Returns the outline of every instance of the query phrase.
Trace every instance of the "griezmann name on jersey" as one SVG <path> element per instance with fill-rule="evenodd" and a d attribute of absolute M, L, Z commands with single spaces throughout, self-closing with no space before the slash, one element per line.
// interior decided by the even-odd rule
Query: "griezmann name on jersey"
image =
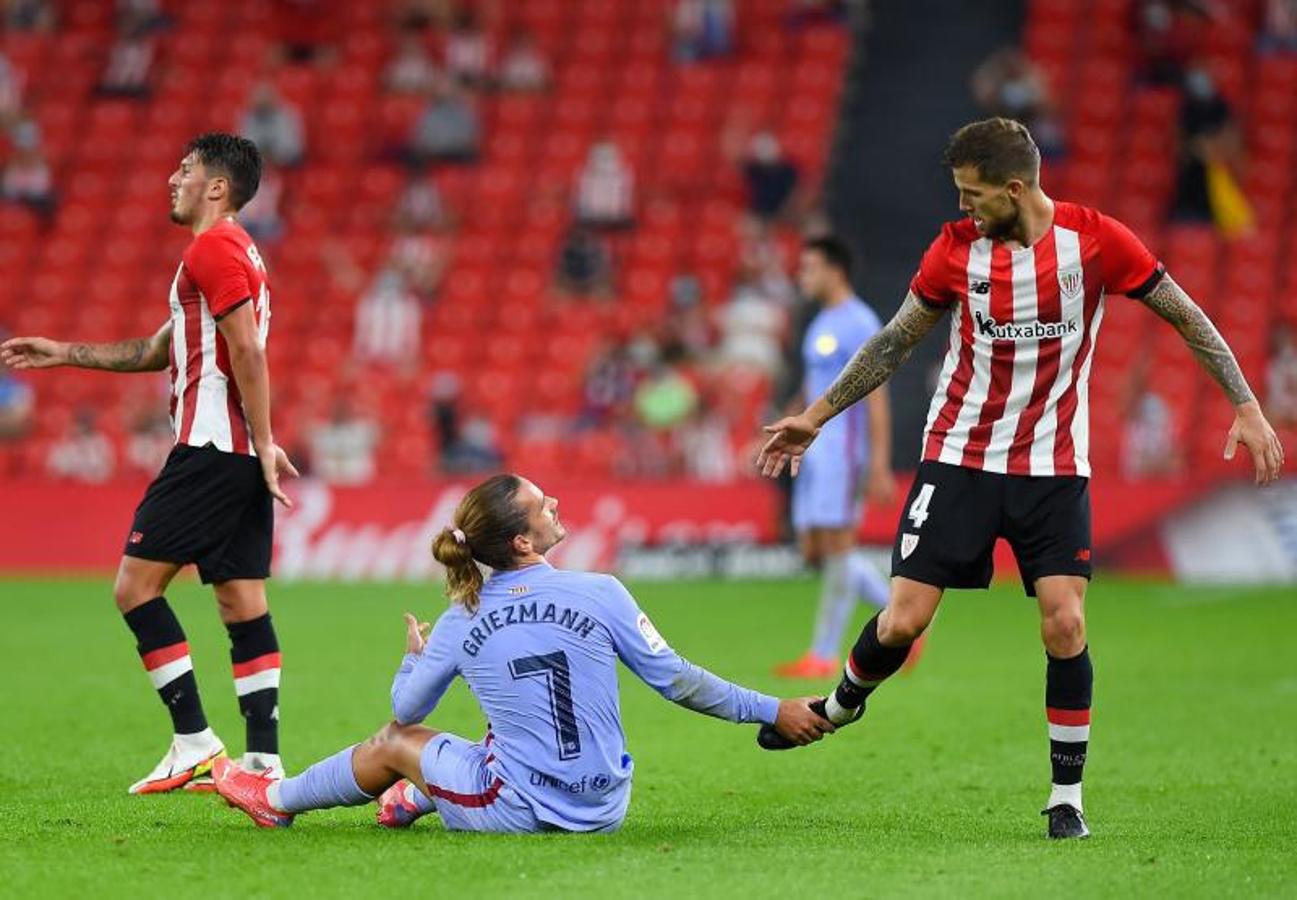
<path fill-rule="evenodd" d="M 541 563 L 520 569 L 496 572 L 483 586 L 480 608 L 472 615 L 456 603 L 436 621 L 422 654 L 406 654 L 393 682 L 392 698 L 394 718 L 405 724 L 420 722 L 429 714 L 457 675 L 465 679 L 489 721 L 487 769 L 527 800 L 539 820 L 566 830 L 590 831 L 621 822 L 628 808 L 633 767 L 621 723 L 617 674 L 618 659 L 665 698 L 696 711 L 735 722 L 774 722 L 778 709 L 777 699 L 732 684 L 683 659 L 666 643 L 623 585 L 613 576 L 560 570 Z"/>

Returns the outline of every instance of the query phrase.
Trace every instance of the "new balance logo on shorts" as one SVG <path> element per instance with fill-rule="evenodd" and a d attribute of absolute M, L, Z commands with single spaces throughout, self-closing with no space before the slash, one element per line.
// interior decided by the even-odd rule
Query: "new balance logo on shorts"
<path fill-rule="evenodd" d="M 1075 319 L 1062 322 L 1047 322 L 1033 321 L 1020 324 L 1009 322 L 1000 324 L 992 317 L 977 310 L 974 315 L 979 333 L 984 336 L 999 340 L 1036 340 L 1048 338 L 1056 338 L 1078 333 L 1080 323 Z"/>
<path fill-rule="evenodd" d="M 138 531 L 132 531 L 129 536 L 128 543 L 133 545 L 142 543 L 144 536 L 142 532 Z"/>

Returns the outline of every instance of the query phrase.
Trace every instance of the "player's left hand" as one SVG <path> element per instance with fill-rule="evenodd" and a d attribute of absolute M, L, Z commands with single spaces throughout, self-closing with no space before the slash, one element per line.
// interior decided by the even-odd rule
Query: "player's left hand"
<path fill-rule="evenodd" d="M 867 481 L 867 495 L 870 505 L 887 506 L 893 502 L 896 494 L 896 480 L 889 466 L 872 466 Z"/>
<path fill-rule="evenodd" d="M 420 623 L 415 616 L 407 612 L 404 616 L 407 632 L 407 641 L 406 648 L 408 653 L 421 654 L 426 644 L 427 638 L 431 630 L 431 624 L 427 622 Z"/>
<path fill-rule="evenodd" d="M 1228 433 L 1224 454 L 1225 460 L 1233 460 L 1238 444 L 1244 445 L 1252 455 L 1255 471 L 1255 480 L 1258 485 L 1266 485 L 1279 479 L 1284 460 L 1284 453 L 1280 441 L 1256 402 L 1252 401 L 1238 406 L 1235 420 Z"/>
<path fill-rule="evenodd" d="M 805 414 L 784 418 L 762 429 L 771 436 L 758 455 L 757 466 L 766 477 L 777 478 L 787 465 L 791 476 L 796 476 L 799 470 L 802 457 L 820 431 Z"/>
<path fill-rule="evenodd" d="M 287 508 L 292 509 L 293 503 L 280 486 L 279 481 L 281 476 L 297 478 L 300 474 L 288 457 L 285 451 L 276 444 L 272 444 L 268 452 L 258 451 L 257 455 L 260 462 L 264 478 L 271 495 Z"/>

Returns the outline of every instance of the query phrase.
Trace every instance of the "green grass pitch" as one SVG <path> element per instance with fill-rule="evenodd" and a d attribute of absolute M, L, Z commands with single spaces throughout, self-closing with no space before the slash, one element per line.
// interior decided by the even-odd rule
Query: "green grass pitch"
<path fill-rule="evenodd" d="M 1090 594 L 1089 627 L 1097 678 L 1085 800 L 1094 838 L 1059 845 L 1045 841 L 1040 810 L 1049 776 L 1043 705 L 1043 664 L 1034 605 L 1009 584 L 985 593 L 950 594 L 919 670 L 882 688 L 863 722 L 809 749 L 769 755 L 754 747 L 754 729 L 707 719 L 666 703 L 623 670 L 624 720 L 637 771 L 629 819 L 615 836 L 483 836 L 445 833 L 433 816 L 406 832 L 383 832 L 373 823 L 373 807 L 308 814 L 284 832 L 264 832 L 208 794 L 131 798 L 124 791 L 165 749 L 168 727 L 103 581 L 0 581 L 3 741 L 0 752 L 0 895 L 19 897 L 342 897 L 423 895 L 491 897 L 1288 896 L 1297 896 L 1297 654 L 1297 597 L 1291 589 L 1184 588 L 1099 577 Z M 390 679 L 403 647 L 402 609 L 434 616 L 442 603 L 435 585 L 273 585 L 272 603 L 286 663 L 281 704 L 284 756 L 290 772 L 365 736 L 386 720 Z M 814 582 L 644 584 L 635 593 L 665 636 L 681 653 L 727 677 L 770 691 L 808 693 L 824 684 L 780 684 L 768 675 L 769 664 L 802 649 L 814 598 Z M 186 625 L 209 718 L 233 752 L 241 752 L 243 735 L 230 680 L 227 643 L 208 592 L 187 581 L 169 595 Z M 484 721 L 460 684 L 428 721 L 434 727 L 480 737 Z"/>

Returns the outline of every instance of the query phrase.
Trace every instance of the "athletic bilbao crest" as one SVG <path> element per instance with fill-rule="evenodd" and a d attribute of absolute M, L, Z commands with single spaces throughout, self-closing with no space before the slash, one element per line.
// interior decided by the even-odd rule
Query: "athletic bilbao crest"
<path fill-rule="evenodd" d="M 907 533 L 902 535 L 900 547 L 901 557 L 906 560 L 915 550 L 919 541 L 919 535 Z"/>
<path fill-rule="evenodd" d="M 1070 269 L 1065 271 L 1060 272 L 1059 277 L 1060 286 L 1064 295 L 1068 297 L 1075 297 L 1080 293 L 1083 288 L 1083 275 L 1080 269 Z"/>

